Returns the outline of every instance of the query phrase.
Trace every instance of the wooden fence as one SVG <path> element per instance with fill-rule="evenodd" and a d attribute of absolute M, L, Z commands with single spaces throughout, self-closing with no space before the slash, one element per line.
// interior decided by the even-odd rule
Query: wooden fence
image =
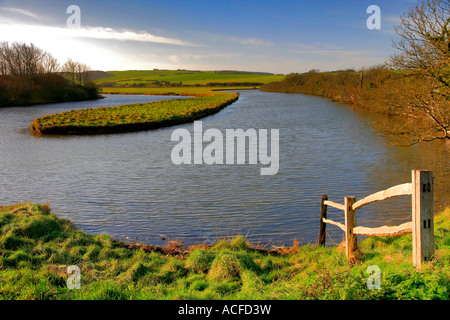
<path fill-rule="evenodd" d="M 413 265 L 420 269 L 423 261 L 429 260 L 434 254 L 434 229 L 433 206 L 433 175 L 432 171 L 413 170 L 411 183 L 404 183 L 370 195 L 358 201 L 353 197 L 344 197 L 344 204 L 336 203 L 329 200 L 327 195 L 322 195 L 319 240 L 319 245 L 325 245 L 326 229 L 326 224 L 331 224 L 339 227 L 345 232 L 346 256 L 350 260 L 357 248 L 357 235 L 372 236 L 397 236 L 408 233 L 412 233 L 413 243 Z M 396 226 L 384 226 L 376 228 L 361 227 L 356 225 L 356 210 L 364 206 L 377 201 L 381 201 L 392 197 L 401 195 L 411 195 L 412 203 L 412 221 Z M 345 220 L 344 224 L 327 219 L 327 209 L 330 206 L 342 210 L 345 214 Z"/>

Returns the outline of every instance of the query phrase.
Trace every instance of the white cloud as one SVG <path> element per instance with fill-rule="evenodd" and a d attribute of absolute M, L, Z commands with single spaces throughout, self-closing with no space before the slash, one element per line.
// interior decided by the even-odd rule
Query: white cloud
<path fill-rule="evenodd" d="M 328 44 L 320 43 L 314 44 L 290 44 L 291 49 L 293 53 L 303 55 L 331 56 L 356 56 L 367 55 L 368 52 L 361 50 L 345 50 L 337 46 Z"/>
<path fill-rule="evenodd" d="M 400 24 L 402 20 L 400 16 L 395 15 L 392 15 L 388 16 L 383 16 L 382 21 L 382 22 L 385 21 L 389 24 L 393 26 L 399 25 Z"/>
<path fill-rule="evenodd" d="M 11 41 L 28 41 L 33 42 L 34 38 L 43 35 L 50 39 L 63 38 L 70 38 L 75 39 L 79 38 L 94 39 L 103 39 L 121 41 L 129 41 L 168 44 L 182 46 L 193 46 L 195 45 L 182 40 L 158 36 L 145 32 L 137 32 L 129 30 L 118 30 L 110 28 L 100 27 L 83 27 L 79 29 L 72 29 L 67 27 L 35 25 L 14 23 L 0 23 L 0 40 L 5 41 L 5 38 L 11 38 Z"/>
<path fill-rule="evenodd" d="M 261 39 L 253 38 L 243 38 L 231 37 L 226 38 L 230 41 L 235 42 L 246 45 L 263 46 L 273 46 L 273 43 Z"/>
<path fill-rule="evenodd" d="M 185 46 L 189 44 L 180 40 L 155 36 L 148 33 L 139 33 L 131 31 L 122 31 L 106 28 L 87 28 L 78 30 L 57 26 L 46 26 L 12 23 L 8 24 L 4 22 L 0 24 L 0 41 L 32 43 L 38 47 L 52 54 L 62 63 L 69 57 L 76 60 L 81 61 L 89 65 L 94 69 L 99 70 L 119 70 L 147 68 L 155 68 L 161 66 L 153 63 L 154 59 L 141 59 L 134 54 L 127 53 L 116 50 L 111 50 L 111 45 L 105 46 L 101 42 L 86 41 L 90 39 L 107 39 L 119 41 L 133 41 L 137 44 L 147 42 Z"/>
<path fill-rule="evenodd" d="M 200 54 L 195 54 L 193 55 L 186 55 L 187 58 L 200 59 L 218 58 L 231 58 L 235 55 L 231 54 L 204 54 L 198 55 Z"/>
<path fill-rule="evenodd" d="M 85 28 L 82 28 L 78 30 L 74 29 L 71 29 L 73 36 L 77 37 L 99 39 L 107 39 L 123 41 L 151 42 L 156 43 L 169 44 L 183 46 L 193 46 L 195 45 L 182 40 L 176 39 L 163 37 L 154 35 L 147 32 L 138 32 L 127 30 L 116 30 L 111 28 L 97 27 L 89 27 Z"/>
<path fill-rule="evenodd" d="M 181 62 L 182 58 L 178 55 L 172 55 L 168 56 L 168 59 L 172 62 L 177 64 Z"/>
<path fill-rule="evenodd" d="M 10 13 L 22 15 L 30 17 L 40 21 L 41 20 L 42 20 L 41 16 L 38 15 L 28 10 L 20 9 L 21 8 L 7 7 L 0 7 L 0 10 L 5 11 Z"/>
<path fill-rule="evenodd" d="M 79 29 L 71 28 L 65 25 L 45 25 L 40 21 L 45 20 L 31 11 L 16 8 L 0 7 L 0 41 L 32 43 L 38 47 L 53 54 L 62 64 L 68 57 L 86 63 L 94 69 L 103 70 L 109 70 L 151 68 L 161 67 L 156 58 L 140 58 L 137 50 L 118 50 L 114 48 L 139 48 L 139 44 L 151 43 L 181 47 L 199 47 L 194 44 L 183 40 L 155 35 L 146 31 L 126 30 L 101 27 L 83 26 Z M 25 21 L 27 17 L 35 19 L 35 21 Z M 159 50 L 171 50 L 170 46 Z M 92 40 L 106 40 L 108 43 Z M 119 42 L 131 42 L 124 45 Z M 163 55 L 165 62 L 167 56 Z"/>
<path fill-rule="evenodd" d="M 187 68 L 188 65 L 190 69 L 191 68 L 202 68 L 202 66 L 207 66 L 211 67 L 216 65 L 218 66 L 224 63 L 225 59 L 230 60 L 238 54 L 218 53 L 213 53 L 211 54 L 174 54 L 167 56 L 167 60 L 171 63 L 174 63 L 177 68 Z"/>
<path fill-rule="evenodd" d="M 184 61 L 195 60 L 202 60 L 218 58 L 227 58 L 227 59 L 231 58 L 236 55 L 232 54 L 222 53 L 219 53 L 215 54 L 192 54 L 172 55 L 168 56 L 168 59 L 172 62 L 176 63 L 180 63 Z"/>
<path fill-rule="evenodd" d="M 335 56 L 337 55 L 342 56 L 362 55 L 366 53 L 364 51 L 352 50 L 302 50 L 300 51 L 295 51 L 295 53 L 302 54 L 312 54 L 316 55 Z"/>

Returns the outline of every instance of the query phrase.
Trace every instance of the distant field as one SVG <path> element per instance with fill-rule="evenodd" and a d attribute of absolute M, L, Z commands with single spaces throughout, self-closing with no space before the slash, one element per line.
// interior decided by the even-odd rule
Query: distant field
<path fill-rule="evenodd" d="M 113 94 L 150 95 L 163 95 L 186 96 L 211 95 L 215 92 L 236 90 L 245 89 L 249 89 L 244 87 L 217 87 L 213 88 L 207 87 L 174 87 L 166 88 L 168 87 L 152 88 L 138 88 L 140 87 L 132 88 L 126 88 L 115 87 L 111 88 L 100 88 L 100 94 Z"/>
<path fill-rule="evenodd" d="M 71 111 L 46 116 L 35 119 L 30 127 L 33 134 L 97 134 L 127 132 L 153 129 L 192 121 L 217 112 L 238 99 L 238 94 L 229 92 L 222 92 L 217 90 L 249 89 L 258 88 L 260 85 L 284 79 L 284 75 L 224 71 L 220 72 L 209 71 L 165 70 L 153 70 L 151 71 L 128 71 L 94 72 L 92 75 L 95 83 L 100 87 L 99 92 L 105 94 L 138 94 L 192 96 L 192 99 L 179 99 L 143 104 L 137 104 L 112 107 Z"/>
<path fill-rule="evenodd" d="M 169 82 L 171 86 L 181 85 L 186 86 L 192 86 L 199 85 L 204 86 L 210 83 L 225 83 L 229 84 L 236 83 L 260 83 L 264 84 L 284 79 L 284 75 L 263 74 L 238 72 L 234 73 L 210 71 L 167 70 L 153 70 L 139 71 L 133 70 L 131 71 L 110 71 L 106 73 L 99 73 L 100 77 L 96 77 L 94 81 L 97 85 L 104 87 L 105 82 L 109 86 L 119 87 L 140 86 L 151 87 L 167 85 Z"/>

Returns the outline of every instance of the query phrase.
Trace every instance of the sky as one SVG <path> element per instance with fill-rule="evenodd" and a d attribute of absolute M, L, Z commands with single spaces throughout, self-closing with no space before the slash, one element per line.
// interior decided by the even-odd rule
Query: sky
<path fill-rule="evenodd" d="M 400 23 L 400 16 L 416 4 L 416 0 L 315 0 L 292 0 L 288 1 L 254 0 L 229 1 L 199 0 L 130 0 L 126 1 L 104 0 L 14 0 L 0 0 L 0 41 L 31 43 L 54 55 L 62 64 L 68 57 L 87 64 L 94 70 L 112 71 L 125 70 L 178 69 L 201 70 L 232 70 L 266 72 L 281 74 L 299 73 L 314 69 L 324 71 L 375 66 L 382 63 L 395 52 L 391 42 L 396 36 L 394 26 Z M 367 13 L 367 8 L 373 4 L 380 8 L 380 29 L 368 29 L 367 22 L 374 12 Z M 74 5 L 80 9 L 79 15 L 69 7 Z"/>

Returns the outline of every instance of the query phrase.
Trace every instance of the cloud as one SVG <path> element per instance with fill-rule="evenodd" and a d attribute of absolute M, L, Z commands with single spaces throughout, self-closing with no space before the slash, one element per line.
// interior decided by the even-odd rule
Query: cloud
<path fill-rule="evenodd" d="M 176 63 L 177 64 L 181 62 L 182 59 L 183 58 L 178 55 L 171 55 L 167 57 L 169 58 L 168 59 L 172 62 Z"/>
<path fill-rule="evenodd" d="M 20 9 L 21 8 L 7 7 L 0 7 L 0 10 L 8 12 L 15 14 L 18 14 L 30 17 L 40 21 L 42 20 L 41 16 L 38 15 L 28 10 Z"/>
<path fill-rule="evenodd" d="M 43 21 L 42 17 L 29 10 L 11 7 L 0 7 L 0 13 L 4 13 L 0 17 L 0 40 L 4 40 L 3 38 L 8 34 L 16 36 L 20 38 L 26 37 L 30 38 L 44 34 L 48 37 L 62 37 L 115 40 L 120 41 L 148 42 L 155 43 L 168 44 L 182 46 L 194 46 L 196 45 L 183 40 L 154 35 L 145 31 L 121 30 L 105 27 L 82 26 L 81 28 L 70 28 L 67 26 L 51 26 L 38 23 L 29 23 L 20 21 L 23 16 L 32 18 L 39 21 Z"/>
<path fill-rule="evenodd" d="M 391 15 L 389 16 L 383 16 L 382 22 L 384 21 L 393 26 L 399 25 L 402 21 L 401 17 L 396 15 Z"/>
<path fill-rule="evenodd" d="M 263 46 L 273 46 L 274 44 L 270 42 L 261 39 L 253 38 L 243 38 L 231 37 L 226 38 L 230 41 L 235 42 L 246 45 Z"/>
<path fill-rule="evenodd" d="M 97 27 L 89 27 L 85 28 L 77 29 L 72 29 L 73 36 L 77 37 L 97 39 L 106 39 L 124 41 L 149 42 L 167 44 L 177 45 L 182 46 L 194 46 L 194 44 L 182 40 L 158 36 L 156 36 L 145 31 L 141 32 L 137 32 L 129 30 L 116 30 L 111 28 Z"/>
<path fill-rule="evenodd" d="M 176 63 L 180 63 L 184 61 L 195 60 L 205 60 L 213 58 L 226 58 L 228 59 L 233 57 L 234 55 L 233 54 L 219 53 L 217 54 L 189 54 L 175 55 L 171 55 L 167 57 L 170 61 Z"/>
<path fill-rule="evenodd" d="M 140 32 L 129 30 L 120 30 L 102 27 L 84 27 L 77 29 L 59 26 L 54 26 L 34 25 L 19 23 L 0 23 L 0 40 L 4 41 L 9 35 L 13 36 L 11 41 L 18 41 L 33 42 L 33 38 L 43 35 L 49 38 L 57 39 L 58 38 L 70 38 L 75 39 L 79 38 L 92 39 L 100 39 L 122 41 L 128 41 L 154 43 L 167 44 L 181 46 L 195 46 L 194 44 L 178 39 L 157 36 L 144 31 Z"/>
<path fill-rule="evenodd" d="M 150 68 L 161 68 L 165 66 L 158 62 L 158 57 L 148 57 L 144 58 L 139 56 L 140 52 L 148 53 L 148 48 L 141 44 L 153 43 L 162 45 L 158 52 L 164 52 L 163 64 L 167 62 L 167 50 L 180 50 L 177 48 L 198 47 L 194 44 L 183 40 L 155 35 L 145 31 L 124 30 L 102 27 L 93 27 L 83 26 L 79 29 L 72 29 L 64 25 L 45 25 L 38 21 L 30 22 L 22 22 L 18 16 L 8 16 L 5 12 L 0 10 L 0 41 L 31 43 L 55 56 L 60 62 L 64 62 L 69 57 L 75 60 L 81 61 L 98 70 L 119 70 Z"/>
<path fill-rule="evenodd" d="M 192 55 L 188 55 L 188 57 L 190 57 L 194 59 L 200 59 L 217 58 L 229 58 L 233 57 L 233 54 L 228 54 L 222 53 L 220 54 L 200 54 L 202 55 L 197 54 Z"/>
<path fill-rule="evenodd" d="M 328 44 L 320 43 L 314 44 L 291 44 L 292 51 L 296 54 L 301 54 L 308 55 L 306 54 L 321 56 L 348 56 L 367 55 L 367 52 L 363 50 L 345 50 L 337 46 Z"/>
<path fill-rule="evenodd" d="M 358 55 L 362 55 L 366 53 L 365 51 L 351 50 L 302 50 L 298 51 L 295 51 L 295 53 L 302 54 L 312 54 L 316 55 L 335 56 L 337 55 L 342 56 L 340 55 L 347 56 Z"/>

